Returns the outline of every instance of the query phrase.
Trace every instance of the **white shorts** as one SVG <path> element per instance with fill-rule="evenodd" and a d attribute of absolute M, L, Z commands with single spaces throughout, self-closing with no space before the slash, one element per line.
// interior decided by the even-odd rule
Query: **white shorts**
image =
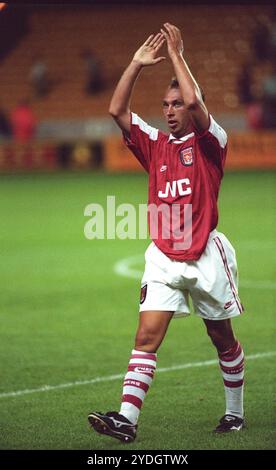
<path fill-rule="evenodd" d="M 244 311 L 238 295 L 238 278 L 235 251 L 225 235 L 213 229 L 210 235 L 205 250 L 198 261 L 185 261 L 181 262 L 170 259 L 152 242 L 146 251 L 145 256 L 146 264 L 141 286 L 140 312 L 153 310 L 162 311 L 173 311 L 175 316 L 185 316 L 190 314 L 189 303 L 189 295 L 192 300 L 195 313 L 204 319 L 219 320 L 235 317 Z"/>

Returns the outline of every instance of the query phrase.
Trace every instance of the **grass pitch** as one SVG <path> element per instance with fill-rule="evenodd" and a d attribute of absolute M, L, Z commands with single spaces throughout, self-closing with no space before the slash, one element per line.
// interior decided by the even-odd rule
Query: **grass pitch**
<path fill-rule="evenodd" d="M 121 277 L 113 271 L 116 261 L 135 255 L 141 255 L 141 261 L 136 263 L 135 270 L 143 271 L 143 253 L 148 244 L 148 240 L 87 240 L 82 232 L 87 218 L 83 215 L 85 205 L 93 202 L 106 204 L 106 195 L 115 195 L 117 204 L 125 202 L 136 204 L 147 202 L 147 179 L 145 175 L 110 175 L 99 174 L 9 175 L 1 176 L 0 195 L 1 230 L 0 309 L 1 332 L 0 345 L 1 372 L 0 393 L 0 449 L 125 449 L 121 443 L 89 430 L 86 414 L 93 410 L 105 411 L 119 408 L 122 379 L 109 380 L 108 376 L 125 373 L 137 323 L 140 281 L 129 277 Z M 158 373 L 146 398 L 139 424 L 137 440 L 127 449 L 275 449 L 275 428 L 273 422 L 273 380 L 275 384 L 274 355 L 247 360 L 245 399 L 247 429 L 235 435 L 214 436 L 211 431 L 224 413 L 224 395 L 222 379 L 217 365 L 185 368 Z M 240 295 L 247 312 L 232 322 L 247 355 L 275 353 L 276 348 L 273 336 L 276 280 L 275 262 L 276 258 L 275 244 L 276 174 L 272 172 L 226 173 L 220 195 L 220 223 L 218 228 L 226 234 L 236 248 L 240 277 Z M 172 321 L 166 338 L 158 353 L 158 366 L 162 368 L 217 359 L 201 320 L 192 316 L 188 318 Z M 108 379 L 100 382 L 73 384 L 77 381 L 90 381 L 98 377 Z M 50 390 L 38 391 L 46 384 L 54 387 Z M 12 396 L 10 392 L 25 392 Z"/>

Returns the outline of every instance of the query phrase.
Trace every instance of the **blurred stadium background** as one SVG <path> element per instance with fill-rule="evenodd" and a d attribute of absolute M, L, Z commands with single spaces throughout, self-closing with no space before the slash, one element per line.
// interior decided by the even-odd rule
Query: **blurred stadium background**
<path fill-rule="evenodd" d="M 131 449 L 275 449 L 275 429 L 273 425 L 273 360 L 276 348 L 273 336 L 276 278 L 275 262 L 276 154 L 276 14 L 272 4 L 232 5 L 197 5 L 128 3 L 114 4 L 101 2 L 93 5 L 24 5 L 0 4 L 0 131 L 1 287 L 0 314 L 1 318 L 0 449 L 118 449 L 120 445 L 89 432 L 85 416 L 90 410 L 118 408 L 122 380 L 109 380 L 108 376 L 125 372 L 137 320 L 137 301 L 139 294 L 139 274 L 143 269 L 143 253 L 148 242 L 144 240 L 86 240 L 83 233 L 85 205 L 94 202 L 105 205 L 107 195 L 115 195 L 117 203 L 145 203 L 147 195 L 147 179 L 136 161 L 123 146 L 119 132 L 108 115 L 108 106 L 114 86 L 139 45 L 166 20 L 178 25 L 183 32 L 185 55 L 192 71 L 204 90 L 209 111 L 229 133 L 227 168 L 220 196 L 221 215 L 219 228 L 227 234 L 236 248 L 240 267 L 241 294 L 247 313 L 234 324 L 248 354 L 246 404 L 249 426 L 242 435 L 214 439 L 209 432 L 223 413 L 223 389 L 217 366 L 181 369 L 158 375 L 145 404 L 139 437 Z M 174 321 L 159 354 L 160 367 L 190 364 L 215 358 L 215 353 L 198 319 Z M 150 123 L 163 129 L 161 102 L 164 90 L 173 73 L 169 60 L 155 67 L 144 70 L 136 86 L 132 108 Z M 132 272 L 122 278 L 114 268 L 125 260 L 124 270 L 132 255 L 136 257 Z M 90 379 L 90 384 L 75 384 Z M 46 383 L 52 390 L 42 389 Z"/>

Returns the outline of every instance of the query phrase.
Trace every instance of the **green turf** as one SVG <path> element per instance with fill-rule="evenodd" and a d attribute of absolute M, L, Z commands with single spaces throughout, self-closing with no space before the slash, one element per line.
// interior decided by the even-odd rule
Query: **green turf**
<path fill-rule="evenodd" d="M 1 377 L 0 393 L 38 388 L 46 384 L 56 385 L 124 373 L 127 365 L 138 317 L 137 304 L 140 288 L 138 280 L 119 276 L 112 271 L 116 260 L 143 253 L 148 242 L 144 240 L 86 240 L 82 232 L 86 219 L 83 214 L 84 207 L 92 202 L 105 204 L 107 194 L 116 196 L 117 202 L 142 203 L 146 201 L 147 191 L 146 177 L 141 175 L 73 174 L 54 174 L 50 175 L 6 175 L 1 177 L 0 196 L 1 231 L 0 310 L 1 333 L 0 342 Z M 224 395 L 221 377 L 217 365 L 158 373 L 145 402 L 139 425 L 138 439 L 127 449 L 275 449 L 275 429 L 273 425 L 273 385 L 275 356 L 247 361 L 245 403 L 248 426 L 243 432 L 234 435 L 214 436 L 211 431 L 224 411 Z M 276 351 L 273 334 L 274 322 L 276 273 L 275 268 L 276 253 L 275 245 L 276 174 L 272 172 L 226 173 L 220 196 L 220 228 L 236 246 L 241 284 L 240 293 L 247 312 L 233 322 L 247 355 Z M 0 449 L 123 449 L 121 443 L 95 433 L 88 428 L 86 417 L 89 411 L 115 409 L 119 407 L 122 379 L 93 384 L 81 385 L 12 397 L 0 397 Z M 199 318 L 174 320 L 158 355 L 159 368 L 217 358 Z"/>

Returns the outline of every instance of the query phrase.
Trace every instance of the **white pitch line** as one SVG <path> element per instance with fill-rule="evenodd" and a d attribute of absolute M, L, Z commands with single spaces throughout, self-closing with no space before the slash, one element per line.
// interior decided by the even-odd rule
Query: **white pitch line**
<path fill-rule="evenodd" d="M 29 389 L 7 392 L 0 393 L 0 398 L 16 397 L 18 396 L 42 392 L 44 392 L 77 386 L 84 385 L 89 385 L 102 382 L 109 382 L 120 379 L 124 378 L 125 374 L 118 374 L 114 375 L 100 377 L 97 377 L 93 379 L 76 381 L 62 384 L 54 385 L 45 385 L 39 388 Z M 218 365 L 218 359 L 211 360 L 175 365 L 170 367 L 162 368 L 157 369 L 157 373 L 167 372 L 197 367 L 203 367 L 213 365 Z M 276 351 L 272 351 L 270 352 L 253 354 L 245 357 L 246 361 L 256 359 L 261 359 L 267 357 L 271 357 L 276 355 Z"/>
<path fill-rule="evenodd" d="M 252 289 L 252 288 L 257 289 L 275 290 L 276 288 L 276 283 L 272 281 L 268 280 L 255 280 L 257 281 L 249 280 L 243 280 L 239 282 L 240 287 Z"/>
<path fill-rule="evenodd" d="M 143 255 L 137 255 L 126 258 L 122 259 L 115 263 L 114 268 L 113 267 L 115 273 L 121 276 L 134 279 L 142 279 L 143 271 L 131 267 L 136 264 L 141 264 L 144 259 Z M 243 279 L 239 282 L 239 286 L 243 288 L 253 289 L 261 289 L 276 290 L 276 282 L 269 280 L 246 280 Z"/>
<path fill-rule="evenodd" d="M 131 256 L 127 258 L 122 259 L 115 263 L 114 268 L 115 273 L 124 277 L 129 277 L 134 279 L 138 279 L 142 278 L 143 272 L 139 270 L 135 269 L 134 270 L 131 266 L 134 264 L 140 264 L 142 263 L 144 259 L 143 255 L 134 255 L 136 256 Z"/>

